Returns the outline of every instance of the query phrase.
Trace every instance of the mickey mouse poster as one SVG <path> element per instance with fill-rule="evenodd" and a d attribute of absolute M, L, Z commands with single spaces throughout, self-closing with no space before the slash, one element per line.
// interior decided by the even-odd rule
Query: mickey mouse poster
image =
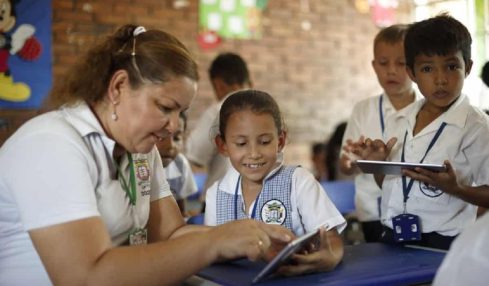
<path fill-rule="evenodd" d="M 0 107 L 9 108 L 38 108 L 51 87 L 51 29 L 51 2 L 44 0 L 0 0 Z"/>

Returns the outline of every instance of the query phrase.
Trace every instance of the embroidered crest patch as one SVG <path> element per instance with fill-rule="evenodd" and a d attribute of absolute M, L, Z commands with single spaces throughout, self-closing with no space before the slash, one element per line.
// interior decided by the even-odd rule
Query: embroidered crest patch
<path fill-rule="evenodd" d="M 419 188 L 422 193 L 426 196 L 434 198 L 435 197 L 441 196 L 443 193 L 443 191 L 434 186 L 427 184 L 423 182 L 419 182 Z"/>
<path fill-rule="evenodd" d="M 142 181 L 146 181 L 149 180 L 150 174 L 149 169 L 149 165 L 147 159 L 139 159 L 134 161 L 134 165 L 138 179 Z"/>
<path fill-rule="evenodd" d="M 284 205 L 281 201 L 274 199 L 266 202 L 263 206 L 261 210 L 261 217 L 262 221 L 268 224 L 273 224 L 282 225 L 285 221 L 287 213 L 286 209 Z"/>

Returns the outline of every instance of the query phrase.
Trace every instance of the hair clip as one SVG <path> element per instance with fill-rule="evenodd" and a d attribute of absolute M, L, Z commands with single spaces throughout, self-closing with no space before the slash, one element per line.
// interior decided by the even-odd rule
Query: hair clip
<path fill-rule="evenodd" d="M 141 26 L 138 26 L 133 32 L 133 36 L 135 37 L 142 33 L 146 32 L 146 31 L 145 27 Z"/>
<path fill-rule="evenodd" d="M 134 57 L 136 54 L 135 50 L 136 46 L 136 36 L 145 32 L 146 32 L 146 29 L 142 26 L 138 26 L 138 27 L 134 29 L 133 34 L 133 48 L 131 54 Z"/>

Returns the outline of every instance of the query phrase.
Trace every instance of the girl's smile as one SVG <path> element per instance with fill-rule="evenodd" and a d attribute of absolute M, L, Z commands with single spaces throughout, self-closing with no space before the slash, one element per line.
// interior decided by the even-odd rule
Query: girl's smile
<path fill-rule="evenodd" d="M 220 140 L 219 146 L 222 153 L 229 157 L 232 165 L 242 176 L 243 183 L 247 181 L 261 184 L 263 180 L 278 164 L 277 162 L 278 154 L 282 149 L 285 141 L 285 136 L 283 132 L 279 133 L 272 115 L 265 113 L 256 113 L 248 109 L 232 113 L 228 119 L 224 141 Z"/>

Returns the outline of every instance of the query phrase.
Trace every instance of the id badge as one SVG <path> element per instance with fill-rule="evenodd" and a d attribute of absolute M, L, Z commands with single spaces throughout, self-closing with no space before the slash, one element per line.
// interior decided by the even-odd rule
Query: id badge
<path fill-rule="evenodd" d="M 148 230 L 139 228 L 134 230 L 129 234 L 129 241 L 130 245 L 142 245 L 147 244 L 147 231 Z"/>
<path fill-rule="evenodd" d="M 421 233 L 419 216 L 411 214 L 402 214 L 392 218 L 394 240 L 397 242 L 402 242 L 417 241 L 421 240 Z"/>

